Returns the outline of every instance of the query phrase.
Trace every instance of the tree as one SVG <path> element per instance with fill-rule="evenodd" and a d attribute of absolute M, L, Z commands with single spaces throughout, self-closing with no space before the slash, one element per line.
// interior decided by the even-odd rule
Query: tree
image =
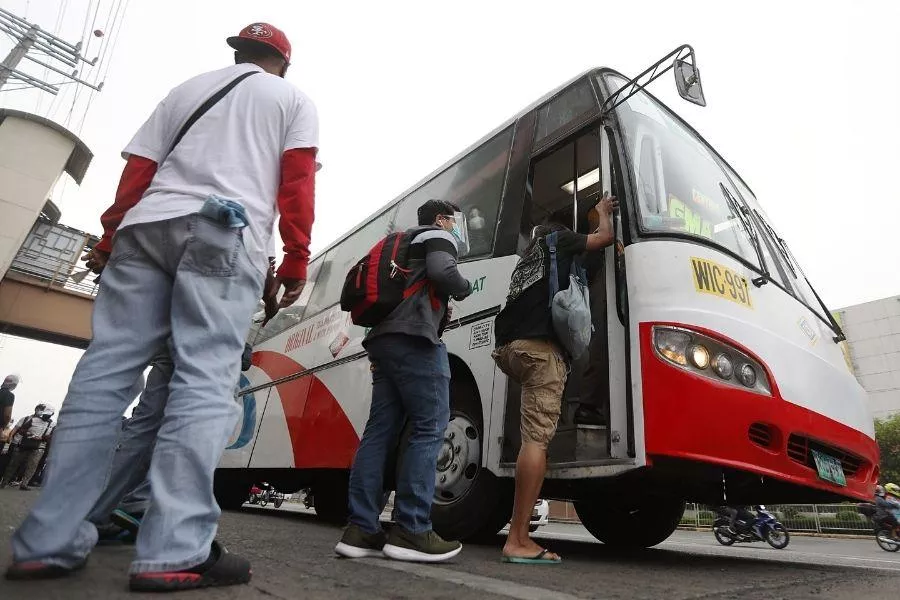
<path fill-rule="evenodd" d="M 876 440 L 879 446 L 881 454 L 880 477 L 880 482 L 900 482 L 900 413 L 887 418 L 875 420 L 875 426 Z"/>

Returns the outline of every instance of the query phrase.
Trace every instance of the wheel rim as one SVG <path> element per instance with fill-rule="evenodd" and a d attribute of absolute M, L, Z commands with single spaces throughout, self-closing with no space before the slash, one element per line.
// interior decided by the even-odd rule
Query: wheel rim
<path fill-rule="evenodd" d="M 780 546 L 786 543 L 787 535 L 786 537 L 786 532 L 778 529 L 771 529 L 768 533 L 768 538 L 771 543 L 776 546 Z"/>
<path fill-rule="evenodd" d="M 465 496 L 472 487 L 480 469 L 481 441 L 477 425 L 465 414 L 455 413 L 451 417 L 445 432 L 443 442 L 438 456 L 435 483 L 434 503 L 442 505 L 452 504 Z"/>
<path fill-rule="evenodd" d="M 900 545 L 900 544 L 892 539 L 889 532 L 883 530 L 876 533 L 876 540 L 879 545 L 884 549 L 890 551 L 895 551 Z"/>

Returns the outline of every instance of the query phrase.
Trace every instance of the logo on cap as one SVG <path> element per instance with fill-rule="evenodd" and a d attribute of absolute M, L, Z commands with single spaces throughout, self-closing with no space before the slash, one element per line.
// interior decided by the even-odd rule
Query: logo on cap
<path fill-rule="evenodd" d="M 271 29 L 264 24 L 259 23 L 251 25 L 247 28 L 247 34 L 254 37 L 261 38 L 270 38 L 274 35 Z"/>

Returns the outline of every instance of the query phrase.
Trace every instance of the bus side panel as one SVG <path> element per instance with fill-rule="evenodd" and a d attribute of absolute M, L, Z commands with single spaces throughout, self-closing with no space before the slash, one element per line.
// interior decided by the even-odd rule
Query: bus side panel
<path fill-rule="evenodd" d="M 295 467 L 294 453 L 292 448 L 290 435 L 280 394 L 278 388 L 274 387 L 265 390 L 261 390 L 260 393 L 268 392 L 266 401 L 262 406 L 256 405 L 261 417 L 256 439 L 250 445 L 252 452 L 251 460 L 248 466 L 252 468 L 264 467 L 269 468 L 291 468 Z"/>

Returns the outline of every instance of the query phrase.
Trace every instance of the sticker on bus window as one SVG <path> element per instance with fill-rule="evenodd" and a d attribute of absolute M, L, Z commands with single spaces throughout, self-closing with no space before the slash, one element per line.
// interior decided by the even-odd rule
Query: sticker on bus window
<path fill-rule="evenodd" d="M 694 257 L 690 257 L 695 288 L 698 292 L 715 295 L 752 309 L 749 280 L 730 268 L 710 260 Z"/>

